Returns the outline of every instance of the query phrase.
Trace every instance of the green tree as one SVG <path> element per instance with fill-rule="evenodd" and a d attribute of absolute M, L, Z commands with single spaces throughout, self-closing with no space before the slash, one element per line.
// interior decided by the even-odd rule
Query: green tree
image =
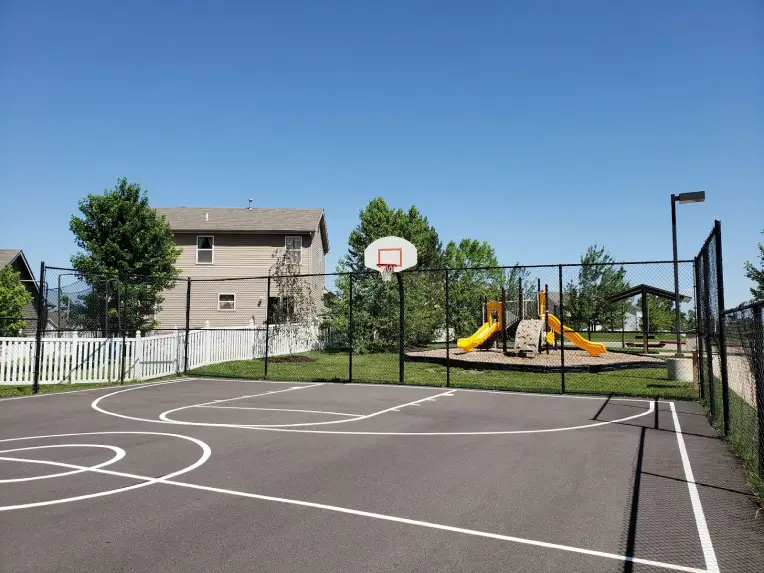
<path fill-rule="evenodd" d="M 25 318 L 25 308 L 33 298 L 22 284 L 19 273 L 15 272 L 11 266 L 7 265 L 0 270 L 0 336 L 18 336 L 27 324 Z"/>
<path fill-rule="evenodd" d="M 696 312 L 694 309 L 690 309 L 685 312 L 681 313 L 682 326 L 682 330 L 687 331 L 691 331 L 697 329 L 697 321 Z"/>
<path fill-rule="evenodd" d="M 458 336 L 465 336 L 471 334 L 480 326 L 483 306 L 486 300 L 500 300 L 502 286 L 507 289 L 507 300 L 518 300 L 519 279 L 527 280 L 529 276 L 528 270 L 518 267 L 507 269 L 485 268 L 499 265 L 494 249 L 489 243 L 471 239 L 463 239 L 458 244 L 452 241 L 447 244 L 444 253 L 445 264 L 450 269 L 449 274 L 449 290 L 450 324 Z"/>
<path fill-rule="evenodd" d="M 349 236 L 347 255 L 341 260 L 339 266 L 342 271 L 365 272 L 364 253 L 366 246 L 377 239 L 386 236 L 399 236 L 409 241 L 417 247 L 418 269 L 437 268 L 442 265 L 442 245 L 435 229 L 416 207 L 412 206 L 406 211 L 389 207 L 381 196 L 371 200 L 367 206 L 359 214 L 359 223 Z"/>
<path fill-rule="evenodd" d="M 382 198 L 375 198 L 361 211 L 359 225 L 349 234 L 348 253 L 339 262 L 337 271 L 356 273 L 353 278 L 354 349 L 358 351 L 391 351 L 397 349 L 399 330 L 398 313 L 399 303 L 397 279 L 384 283 L 379 277 L 367 272 L 364 262 L 364 251 L 367 245 L 379 238 L 390 235 L 405 238 L 417 248 L 418 256 L 417 270 L 442 267 L 442 247 L 437 232 L 414 205 L 406 211 L 389 207 Z M 407 344 L 420 345 L 430 342 L 436 329 L 442 324 L 445 310 L 442 306 L 443 296 L 443 272 L 408 273 L 404 278 L 405 310 L 405 339 Z M 350 280 L 349 276 L 339 276 L 335 283 L 336 294 L 329 308 L 329 320 L 333 328 L 340 332 L 347 332 Z"/>
<path fill-rule="evenodd" d="M 757 268 L 749 261 L 745 263 L 746 275 L 750 280 L 754 282 L 755 286 L 750 289 L 752 296 L 756 299 L 764 299 L 764 244 L 758 243 L 760 263 L 761 267 Z"/>
<path fill-rule="evenodd" d="M 625 277 L 626 271 L 622 266 L 616 265 L 614 260 L 604 247 L 596 244 L 588 248 L 581 258 L 578 280 L 569 282 L 565 289 L 565 297 L 566 323 L 575 329 L 583 330 L 600 326 L 610 329 L 620 328 L 623 316 L 623 305 L 607 302 L 608 297 L 630 287 Z"/>
<path fill-rule="evenodd" d="M 648 311 L 649 315 L 648 326 L 648 332 L 658 332 L 675 330 L 675 318 L 674 305 L 673 301 L 663 298 L 648 295 Z M 643 316 L 640 328 L 644 329 L 644 318 Z"/>
<path fill-rule="evenodd" d="M 105 190 L 102 195 L 90 194 L 79 202 L 80 216 L 72 216 L 69 229 L 74 233 L 76 245 L 85 251 L 71 256 L 71 264 L 90 285 L 90 292 L 79 298 L 71 312 L 73 325 L 84 329 L 114 331 L 118 325 L 129 331 L 149 331 L 155 326 L 154 313 L 159 310 L 164 299 L 162 292 L 173 287 L 180 271 L 174 266 L 180 251 L 175 245 L 172 233 L 164 218 L 150 207 L 147 194 L 139 185 L 121 177 L 114 188 Z"/>

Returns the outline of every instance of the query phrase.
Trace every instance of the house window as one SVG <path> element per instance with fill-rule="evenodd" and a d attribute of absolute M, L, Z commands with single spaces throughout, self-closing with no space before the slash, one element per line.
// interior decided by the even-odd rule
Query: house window
<path fill-rule="evenodd" d="M 293 263 L 297 264 L 301 264 L 302 244 L 302 236 L 286 236 L 285 241 L 285 245 L 286 251 L 289 257 Z"/>
<path fill-rule="evenodd" d="M 294 302 L 293 297 L 270 297 L 269 302 L 269 324 L 283 324 L 295 321 Z"/>
<path fill-rule="evenodd" d="M 212 264 L 214 260 L 214 236 L 197 236 L 196 264 Z"/>
<path fill-rule="evenodd" d="M 235 310 L 235 294 L 218 294 L 218 310 Z"/>

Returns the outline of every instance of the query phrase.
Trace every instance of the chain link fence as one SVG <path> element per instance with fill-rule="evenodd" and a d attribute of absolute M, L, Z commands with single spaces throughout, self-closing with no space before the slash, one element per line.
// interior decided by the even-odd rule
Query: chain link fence
<path fill-rule="evenodd" d="M 725 311 L 723 319 L 726 324 L 727 358 L 727 374 L 729 389 L 729 431 L 728 436 L 734 450 L 746 463 L 754 487 L 764 498 L 764 412 L 761 407 L 764 402 L 764 301 L 745 305 Z"/>
<path fill-rule="evenodd" d="M 673 332 L 673 267 L 670 261 L 597 265 L 554 265 L 447 269 L 416 269 L 400 273 L 385 282 L 374 272 L 315 275 L 292 274 L 242 278 L 177 278 L 158 287 L 150 278 L 118 278 L 53 267 L 44 268 L 41 329 L 26 345 L 40 349 L 43 359 L 38 369 L 32 365 L 24 378 L 1 379 L 21 383 L 31 376 L 44 383 L 149 379 L 185 372 L 210 376 L 303 381 L 331 381 L 410 384 L 549 392 L 620 393 L 637 396 L 694 397 L 693 380 L 668 380 L 664 358 L 695 334 L 695 302 L 681 304 L 682 331 Z M 693 264 L 685 260 L 679 264 L 681 301 L 693 301 Z M 5 366 L 20 362 L 15 358 L 3 358 Z M 334 281 L 332 291 L 325 289 L 326 280 Z"/>
<path fill-rule="evenodd" d="M 764 402 L 764 337 L 762 326 L 764 303 L 760 301 L 725 310 L 723 272 L 722 236 L 720 223 L 717 221 L 695 260 L 695 279 L 697 295 L 698 339 L 693 356 L 700 384 L 700 397 L 710 421 L 727 440 L 735 452 L 745 463 L 752 487 L 764 499 L 764 413 L 760 405 Z"/>

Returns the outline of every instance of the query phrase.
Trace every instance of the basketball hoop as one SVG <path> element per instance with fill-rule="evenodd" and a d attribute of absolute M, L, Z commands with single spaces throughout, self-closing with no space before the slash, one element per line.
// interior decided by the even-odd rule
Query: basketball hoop
<path fill-rule="evenodd" d="M 382 264 L 378 266 L 378 267 L 382 280 L 386 282 L 390 281 L 398 265 L 388 264 Z"/>
<path fill-rule="evenodd" d="M 417 254 L 415 246 L 408 241 L 399 237 L 388 236 L 375 240 L 364 249 L 364 264 L 367 268 L 379 272 L 383 281 L 389 282 L 394 273 L 413 267 L 417 264 Z"/>

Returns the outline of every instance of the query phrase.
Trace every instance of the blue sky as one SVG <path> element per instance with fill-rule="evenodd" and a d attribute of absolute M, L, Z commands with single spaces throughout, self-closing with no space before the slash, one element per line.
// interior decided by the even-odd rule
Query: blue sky
<path fill-rule="evenodd" d="M 504 264 L 575 262 L 594 241 L 605 245 L 619 261 L 671 258 L 670 194 L 706 188 L 709 197 L 704 204 L 679 207 L 679 256 L 693 256 L 717 218 L 723 222 L 727 301 L 731 306 L 749 297 L 742 262 L 756 258 L 764 218 L 764 6 L 759 0 L 688 0 L 624 2 L 584 0 L 472 2 L 430 1 L 133 2 L 77 2 L 5 0 L 0 5 L 0 248 L 22 247 L 35 267 L 41 260 L 65 266 L 75 246 L 67 223 L 82 196 L 103 191 L 123 175 L 144 185 L 154 206 L 245 206 L 251 196 L 256 206 L 325 207 L 331 241 L 330 268 L 343 253 L 360 209 L 375 195 L 400 208 L 414 204 L 433 222 L 444 242 L 467 237 L 490 241 Z"/>

